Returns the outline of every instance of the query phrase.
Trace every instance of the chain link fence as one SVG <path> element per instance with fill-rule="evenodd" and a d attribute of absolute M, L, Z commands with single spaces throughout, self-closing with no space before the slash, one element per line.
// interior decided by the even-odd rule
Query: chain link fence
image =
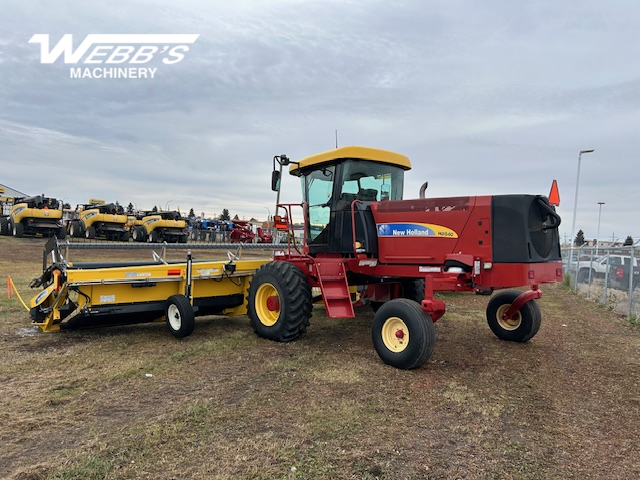
<path fill-rule="evenodd" d="M 636 246 L 627 247 L 582 247 L 566 248 L 562 250 L 563 266 L 566 280 L 574 291 L 606 307 L 615 312 L 630 318 L 640 318 L 640 290 L 637 286 L 640 282 L 640 248 Z"/>

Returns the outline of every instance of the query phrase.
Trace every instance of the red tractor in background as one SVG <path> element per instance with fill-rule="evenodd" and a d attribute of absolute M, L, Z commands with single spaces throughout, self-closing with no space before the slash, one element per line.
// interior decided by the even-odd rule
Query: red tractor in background
<path fill-rule="evenodd" d="M 282 167 L 289 166 L 291 174 L 300 177 L 303 187 L 303 204 L 277 204 L 276 227 L 293 233 L 293 213 L 296 208 L 302 208 L 305 228 L 302 243 L 290 234 L 287 248 L 275 252 L 274 261 L 260 267 L 252 278 L 248 294 L 248 313 L 255 332 L 263 337 L 278 341 L 292 341 L 305 332 L 312 314 L 312 287 L 319 287 L 328 318 L 354 318 L 352 290 L 357 289 L 359 304 L 371 304 L 375 311 L 372 332 L 374 346 L 384 363 L 403 369 L 415 368 L 425 363 L 433 352 L 435 341 L 434 323 L 446 312 L 445 302 L 433 296 L 440 291 L 463 291 L 490 294 L 499 289 L 527 286 L 528 290 L 507 290 L 495 294 L 488 303 L 486 314 L 489 326 L 495 335 L 504 340 L 526 342 L 536 334 L 541 325 L 541 312 L 536 302 L 542 295 L 538 285 L 563 280 L 558 229 L 560 218 L 546 196 L 524 194 L 435 198 L 403 199 L 404 172 L 412 167 L 407 156 L 384 150 L 353 146 L 340 148 L 292 162 L 284 155 L 274 157 L 272 190 L 279 192 Z"/>
<path fill-rule="evenodd" d="M 257 227 L 255 234 L 253 228 L 253 224 L 248 221 L 238 220 L 233 220 L 233 225 L 229 236 L 232 243 L 252 243 L 254 240 L 258 243 L 272 243 L 272 234 L 267 230 L 265 230 L 261 227 Z"/>
<path fill-rule="evenodd" d="M 273 237 L 271 231 L 263 229 L 262 227 L 257 227 L 257 233 L 258 243 L 273 243 Z"/>
<path fill-rule="evenodd" d="M 233 220 L 231 231 L 229 236 L 231 243 L 252 243 L 255 235 L 252 229 L 252 225 L 249 221 Z"/>

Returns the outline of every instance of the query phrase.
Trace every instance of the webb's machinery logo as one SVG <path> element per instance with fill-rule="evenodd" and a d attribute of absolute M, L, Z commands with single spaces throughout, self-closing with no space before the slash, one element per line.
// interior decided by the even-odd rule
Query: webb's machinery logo
<path fill-rule="evenodd" d="M 182 61 L 189 50 L 189 44 L 193 44 L 200 34 L 89 34 L 74 52 L 72 34 L 65 34 L 55 46 L 50 48 L 49 34 L 34 34 L 28 43 L 39 43 L 41 50 L 41 64 L 53 64 L 62 54 L 66 64 L 98 64 L 106 66 L 94 67 L 70 67 L 70 78 L 154 78 L 158 68 L 131 66 L 145 64 L 153 60 L 156 56 L 162 59 L 162 64 L 171 65 Z"/>

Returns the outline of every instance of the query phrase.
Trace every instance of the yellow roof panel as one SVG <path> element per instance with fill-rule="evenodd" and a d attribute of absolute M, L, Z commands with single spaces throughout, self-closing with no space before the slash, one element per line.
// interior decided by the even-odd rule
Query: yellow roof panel
<path fill-rule="evenodd" d="M 297 164 L 293 163 L 290 166 L 290 174 L 300 176 L 300 169 L 331 162 L 335 160 L 350 158 L 384 163 L 398 166 L 405 170 L 409 170 L 411 166 L 409 158 L 401 154 L 386 150 L 368 147 L 358 146 L 347 146 L 327 151 L 303 158 Z"/>

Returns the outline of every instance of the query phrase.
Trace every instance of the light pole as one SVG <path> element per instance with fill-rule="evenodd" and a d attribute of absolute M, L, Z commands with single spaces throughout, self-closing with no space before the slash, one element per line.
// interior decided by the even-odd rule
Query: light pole
<path fill-rule="evenodd" d="M 590 149 L 586 150 L 580 150 L 578 160 L 578 165 L 577 174 L 575 195 L 573 216 L 571 234 L 570 240 L 571 242 L 571 248 L 570 252 L 569 265 L 571 265 L 573 257 L 575 230 L 578 196 L 579 180 L 580 174 L 581 156 L 586 153 L 590 153 L 594 152 L 594 149 Z"/>
<path fill-rule="evenodd" d="M 272 236 L 272 240 L 274 236 L 274 232 L 271 227 L 271 215 L 270 210 L 268 207 L 264 206 L 263 208 L 267 209 L 268 213 L 267 222 L 267 231 L 269 231 Z"/>
<path fill-rule="evenodd" d="M 168 208 L 169 204 L 173 201 L 171 200 L 170 200 L 166 202 L 165 207 L 165 211 L 168 211 Z"/>
<path fill-rule="evenodd" d="M 606 202 L 598 202 L 599 208 L 599 212 L 598 225 L 596 241 L 596 257 L 598 254 L 599 241 L 600 227 L 601 215 L 602 205 L 606 204 L 604 203 Z"/>

